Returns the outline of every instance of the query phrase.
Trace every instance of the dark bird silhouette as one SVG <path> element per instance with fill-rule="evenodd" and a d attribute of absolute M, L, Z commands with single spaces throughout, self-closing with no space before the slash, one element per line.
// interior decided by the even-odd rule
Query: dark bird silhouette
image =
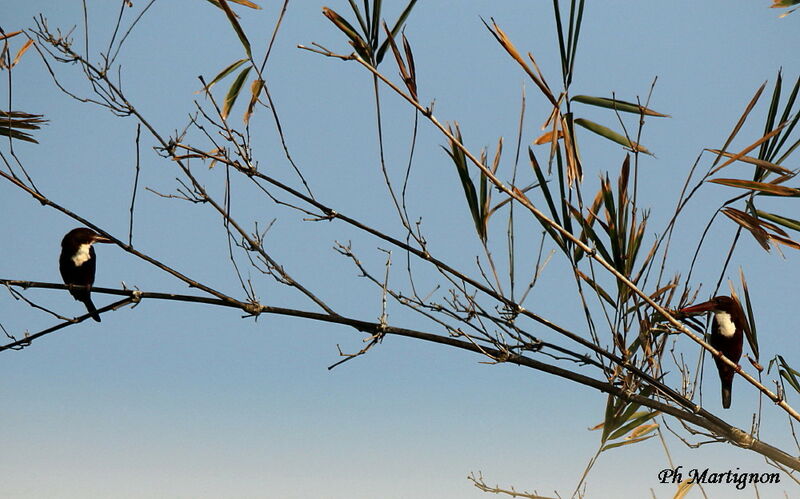
<path fill-rule="evenodd" d="M 94 320 L 100 322 L 100 317 L 90 297 L 91 286 L 94 282 L 96 266 L 95 249 L 91 246 L 95 243 L 112 243 L 113 241 L 102 236 L 87 228 L 76 228 L 66 234 L 61 243 L 61 252 L 59 260 L 59 266 L 61 275 L 65 284 L 82 287 L 68 289 L 70 293 L 76 300 L 83 302 Z"/>
<path fill-rule="evenodd" d="M 742 353 L 744 328 L 748 326 L 741 306 L 738 301 L 728 296 L 718 296 L 709 301 L 679 310 L 682 313 L 688 315 L 709 312 L 713 312 L 711 335 L 709 341 L 710 345 L 723 354 L 734 363 L 738 363 Z M 721 382 L 722 405 L 726 410 L 731 404 L 731 391 L 735 370 L 720 359 L 714 358 L 718 370 Z"/>

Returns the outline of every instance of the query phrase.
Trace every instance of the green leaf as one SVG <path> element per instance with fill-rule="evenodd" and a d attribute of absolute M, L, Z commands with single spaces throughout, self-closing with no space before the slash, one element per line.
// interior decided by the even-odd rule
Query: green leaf
<path fill-rule="evenodd" d="M 608 440 L 614 440 L 623 436 L 635 428 L 640 426 L 651 419 L 659 415 L 659 411 L 646 412 L 648 411 L 639 411 L 641 412 L 636 412 L 629 417 L 626 424 L 615 431 L 609 436 Z"/>
<path fill-rule="evenodd" d="M 581 95 L 579 95 L 572 98 L 571 101 L 583 103 L 589 105 L 617 110 L 617 111 L 657 117 L 670 117 L 669 115 L 663 114 L 647 108 L 638 104 L 614 99 Z"/>
<path fill-rule="evenodd" d="M 248 58 L 252 58 L 250 43 L 247 38 L 238 21 L 235 13 L 231 9 L 227 2 L 229 0 L 218 0 L 220 6 L 225 12 L 236 33 L 245 49 Z"/>
<path fill-rule="evenodd" d="M 639 145 L 616 132 L 604 126 L 583 118 L 574 119 L 574 123 L 579 125 L 586 129 L 607 139 L 617 143 L 636 152 L 641 152 L 652 156 L 653 154 L 643 146 Z"/>
<path fill-rule="evenodd" d="M 773 364 L 777 364 L 779 373 L 796 392 L 800 393 L 800 380 L 798 380 L 798 376 L 800 376 L 800 372 L 790 367 L 781 355 L 776 355 L 769 363 L 768 374 L 771 369 Z"/>
<path fill-rule="evenodd" d="M 465 153 L 454 141 L 450 141 L 450 150 L 443 147 L 455 164 L 469 208 L 472 217 L 479 237 L 486 242 L 486 234 L 482 220 L 478 196 L 475 186 L 469 174 Z M 459 143 L 463 144 L 463 139 L 457 123 L 454 131 L 451 127 L 451 132 Z"/>
<path fill-rule="evenodd" d="M 647 440 L 651 438 L 656 435 L 651 435 L 643 437 L 628 440 L 621 442 L 610 444 L 602 447 L 601 452 L 603 452 L 615 448 L 627 445 L 638 443 Z"/>
<path fill-rule="evenodd" d="M 569 209 L 571 212 L 574 219 L 579 222 L 584 232 L 592 241 L 595 247 L 600 253 L 604 260 L 610 263 L 614 261 L 602 241 L 597 235 L 593 228 L 589 225 L 578 210 L 569 204 Z"/>
<path fill-rule="evenodd" d="M 751 349 L 757 362 L 759 359 L 759 350 L 757 332 L 755 320 L 753 313 L 751 301 L 748 286 L 742 269 L 740 266 L 739 270 L 742 287 L 744 293 L 746 313 L 747 313 L 747 327 L 744 328 L 747 339 Z"/>
<path fill-rule="evenodd" d="M 532 148 L 529 145 L 528 149 L 530 162 L 537 179 L 540 189 L 544 196 L 550 211 L 551 216 L 556 223 L 560 225 L 561 224 L 558 212 L 554 204 L 552 196 L 543 172 L 536 158 Z"/>
<path fill-rule="evenodd" d="M 403 25 L 410 14 L 417 1 L 418 0 L 411 0 L 401 14 L 395 23 L 391 31 L 391 36 L 393 39 L 402 28 Z M 383 59 L 388 46 L 388 37 L 381 45 L 377 52 L 376 61 L 378 65 Z"/>
<path fill-rule="evenodd" d="M 225 68 L 218 74 L 215 77 L 212 81 L 205 86 L 203 90 L 198 91 L 197 93 L 208 90 L 214 85 L 234 71 L 238 68 L 243 64 L 249 60 L 247 59 L 241 59 L 236 61 Z"/>
<path fill-rule="evenodd" d="M 800 221 L 786 217 L 771 213 L 760 210 L 756 210 L 757 215 L 761 218 L 766 219 L 783 226 L 796 231 L 800 231 Z"/>
<path fill-rule="evenodd" d="M 248 66 L 243 70 L 241 71 L 233 82 L 225 98 L 223 108 L 221 113 L 223 118 L 227 118 L 234 104 L 249 73 L 253 66 Z"/>

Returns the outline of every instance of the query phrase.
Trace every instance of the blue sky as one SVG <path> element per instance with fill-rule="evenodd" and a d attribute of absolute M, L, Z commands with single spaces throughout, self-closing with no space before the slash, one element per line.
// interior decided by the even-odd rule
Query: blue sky
<path fill-rule="evenodd" d="M 5 497 L 110 497 L 455 498 L 486 497 L 467 482 L 467 473 L 481 471 L 489 483 L 568 497 L 600 438 L 586 429 L 602 420 L 605 396 L 531 370 L 481 363 L 475 355 L 391 336 L 366 356 L 328 372 L 340 346 L 348 352 L 362 348 L 361 335 L 347 328 L 274 316 L 241 320 L 241 313 L 189 304 L 146 302 L 45 337 L 21 352 L 5 352 L 0 368 L 0 414 L 7 428 L 0 459 Z M 757 87 L 782 67 L 787 81 L 797 78 L 797 14 L 779 20 L 767 1 L 639 2 L 607 1 L 588 4 L 572 93 L 636 99 L 659 77 L 650 106 L 673 117 L 648 121 L 642 141 L 658 157 L 642 159 L 642 191 L 653 210 L 649 234 L 662 228 L 689 168 L 703 147 L 720 147 Z M 378 166 L 370 79 L 361 68 L 296 49 L 313 41 L 345 52 L 344 39 L 321 13 L 322 2 L 290 3 L 267 73 L 290 149 L 321 201 L 399 235 Z M 550 2 L 422 1 L 410 16 L 406 33 L 414 47 L 421 100 L 432 101 L 440 121 L 459 121 L 467 143 L 474 151 L 506 138 L 505 174 L 508 179 L 523 82 L 529 95 L 525 141 L 535 138 L 548 106 L 480 22 L 493 17 L 520 49 L 533 52 L 553 88 L 560 79 Z M 134 166 L 135 123 L 60 95 L 34 50 L 13 71 L 13 109 L 44 114 L 51 122 L 36 134 L 40 145 L 15 144 L 15 150 L 44 193 L 119 237 L 126 236 Z M 121 52 L 123 82 L 132 102 L 165 134 L 185 126 L 200 84 L 241 55 L 241 46 L 221 12 L 204 1 L 161 1 L 148 12 Z M 352 239 L 355 252 L 378 274 L 383 268 L 382 245 L 340 224 L 303 222 L 297 213 L 268 202 L 241 184 L 234 197 L 234 213 L 263 225 L 277 218 L 266 244 L 295 277 L 314 286 L 340 313 L 375 321 L 380 313 L 380 293 L 330 247 Z M 134 245 L 186 273 L 241 298 L 218 218 L 211 211 L 140 190 Z M 409 199 L 413 218 L 420 217 L 434 252 L 474 275 L 478 246 L 453 166 L 439 147 L 446 140 L 427 124 L 421 124 Z M 4 183 L 0 189 L 5 216 L 0 223 L 0 277 L 58 282 L 58 241 L 76 223 Z M 797 255 L 766 254 L 748 237 L 742 238 L 727 278 L 743 265 L 754 296 L 764 360 L 778 352 L 800 364 L 789 313 L 796 305 Z M 675 488 L 657 483 L 656 474 L 668 465 L 662 446 L 654 439 L 601 456 L 588 480 L 589 497 L 671 497 Z M 98 287 L 138 286 L 141 290 L 192 293 L 185 285 L 112 246 L 98 247 Z M 701 230 L 720 202 L 731 197 L 731 189 L 709 185 L 690 206 L 673 246 L 669 272 L 685 272 Z M 668 434 L 669 451 L 677 466 L 773 472 L 756 454 L 716 444 L 690 450 Z M 30 2 L 0 5 L 3 30 L 31 27 L 33 16 L 42 11 L 52 28 L 82 26 L 81 2 Z M 579 331 L 584 327 L 572 297 L 574 284 L 557 280 L 557 266 L 533 292 L 527 306 Z M 406 161 L 413 117 L 406 103 L 383 91 L 389 167 L 399 180 Z M 253 120 L 254 148 L 262 169 L 294 183 L 267 112 L 260 108 Z M 618 170 L 624 151 L 585 133 L 581 135 L 588 193 L 594 191 L 599 173 Z M 728 246 L 735 229 L 729 221 L 716 221 L 692 285 L 714 286 L 720 267 L 713 255 Z M 0 322 L 18 335 L 50 326 L 54 320 L 5 295 L 0 300 Z M 174 165 L 152 154 L 153 140 L 143 135 L 141 185 L 166 193 L 176 188 Z M 262 52 L 278 13 L 278 4 L 262 2 L 263 11 L 238 10 L 257 54 Z M 88 1 L 93 54 L 108 44 L 118 3 Z M 305 298 L 253 273 L 261 302 L 269 305 L 313 309 Z M 739 379 L 734 386 L 734 408 L 723 416 L 747 430 L 757 398 Z M 784 416 L 767 406 L 762 435 L 767 442 L 792 450 Z M 83 311 L 66 293 L 30 289 L 26 295 L 71 316 Z M 396 304 L 389 304 L 390 323 L 407 327 L 429 327 Z M 733 147 L 743 147 L 759 137 L 765 101 Z M 76 66 L 55 67 L 69 88 L 86 93 Z M 798 493 L 785 476 L 782 485 L 758 489 L 763 498 Z M 220 195 L 224 169 L 202 172 L 211 192 Z M 709 487 L 709 497 L 753 497 L 753 491 Z M 717 385 L 704 388 L 707 405 L 718 408 Z M 438 276 L 419 266 L 419 281 L 430 286 Z M 580 109 L 588 119 L 608 120 L 607 112 Z M 396 280 L 402 280 L 403 255 L 394 252 Z M 326 4 L 344 15 L 349 3 L 337 0 Z M 491 236 L 501 242 L 505 223 L 497 223 Z M 387 59 L 381 69 L 395 78 L 394 62 Z M 791 217 L 791 202 L 778 205 Z"/>

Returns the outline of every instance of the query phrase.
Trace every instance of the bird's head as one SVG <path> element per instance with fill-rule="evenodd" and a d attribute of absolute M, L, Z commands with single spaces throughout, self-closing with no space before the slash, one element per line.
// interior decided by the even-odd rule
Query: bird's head
<path fill-rule="evenodd" d="M 64 237 L 61 244 L 63 248 L 77 248 L 85 244 L 90 245 L 96 243 L 113 243 L 113 241 L 103 236 L 88 228 L 76 228 L 67 233 Z"/>
<path fill-rule="evenodd" d="M 683 315 L 694 315 L 709 312 L 723 312 L 733 314 L 739 311 L 740 309 L 738 302 L 729 296 L 720 295 L 706 302 L 681 309 L 678 311 Z"/>

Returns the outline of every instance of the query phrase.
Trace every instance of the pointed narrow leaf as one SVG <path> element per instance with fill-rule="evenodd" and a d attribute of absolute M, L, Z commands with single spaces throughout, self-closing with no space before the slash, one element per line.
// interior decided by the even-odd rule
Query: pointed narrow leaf
<path fill-rule="evenodd" d="M 653 155 L 648 149 L 628 139 L 624 136 L 604 126 L 583 118 L 574 119 L 574 123 L 601 136 L 630 149 L 636 152 L 641 152 L 649 155 Z"/>
<path fill-rule="evenodd" d="M 711 175 L 725 167 L 738 160 L 742 157 L 780 132 L 787 123 L 782 123 L 777 127 L 738 153 L 733 155 L 728 160 L 711 171 Z"/>
<path fill-rule="evenodd" d="M 800 189 L 797 189 L 784 186 L 767 183 L 743 180 L 737 179 L 722 178 L 718 179 L 712 179 L 707 181 L 714 183 L 727 186 L 757 191 L 779 196 L 800 196 Z"/>
<path fill-rule="evenodd" d="M 533 142 L 534 145 L 538 145 L 552 143 L 553 138 L 554 131 L 558 139 L 563 138 L 563 133 L 560 129 L 555 131 L 551 130 L 544 133 L 535 139 Z"/>
<path fill-rule="evenodd" d="M 359 55 L 369 62 L 371 50 L 368 44 L 344 18 L 328 7 L 323 7 L 323 14 L 330 20 L 351 40 L 351 44 Z"/>
<path fill-rule="evenodd" d="M 258 101 L 259 96 L 264 84 L 263 80 L 257 77 L 251 84 L 251 98 L 243 118 L 245 124 L 249 123 L 249 121 L 254 111 L 255 106 Z"/>
<path fill-rule="evenodd" d="M 445 148 L 445 150 L 453 161 L 456 167 L 474 224 L 479 237 L 484 241 L 486 240 L 486 235 L 482 221 L 480 206 L 478 198 L 478 193 L 472 180 L 469 174 L 465 153 L 454 141 L 450 141 L 450 150 Z M 459 143 L 463 143 L 463 139 L 459 128 L 456 123 L 454 131 L 451 127 L 451 132 Z"/>
<path fill-rule="evenodd" d="M 786 217 L 771 213 L 762 211 L 760 210 L 756 210 L 757 215 L 761 218 L 766 219 L 783 226 L 796 231 L 800 231 L 800 221 Z"/>
<path fill-rule="evenodd" d="M 16 139 L 38 144 L 38 141 L 31 136 L 30 134 L 16 130 L 15 130 L 4 125 L 0 125 L 0 135 L 9 137 L 13 139 Z"/>
<path fill-rule="evenodd" d="M 779 165 L 760 159 L 748 156 L 741 156 L 736 160 L 751 164 L 752 164 L 781 175 L 791 174 L 791 171 Z M 734 157 L 734 154 L 715 149 L 707 149 L 708 151 L 718 155 L 730 158 Z"/>
<path fill-rule="evenodd" d="M 588 225 L 583 217 L 582 217 L 580 212 L 572 206 L 568 205 L 573 217 L 581 226 L 586 234 L 592 241 L 595 247 L 600 253 L 604 260 L 610 263 L 614 263 L 614 260 L 608 252 L 605 246 L 592 227 Z"/>
<path fill-rule="evenodd" d="M 778 364 L 778 370 L 781 376 L 793 387 L 795 391 L 800 392 L 800 381 L 797 380 L 800 373 L 789 366 L 781 355 L 776 355 L 776 357 L 770 361 L 768 373 L 774 363 Z"/>
<path fill-rule="evenodd" d="M 229 0 L 218 0 L 221 8 L 226 14 L 240 41 L 245 49 L 248 58 L 252 58 L 250 44 L 237 19 L 237 17 L 231 9 L 227 2 Z"/>
<path fill-rule="evenodd" d="M 738 224 L 749 231 L 760 245 L 767 251 L 770 251 L 769 240 L 769 235 L 760 225 L 758 219 L 738 210 L 731 208 L 726 208 L 721 211 L 731 219 Z"/>
<path fill-rule="evenodd" d="M 394 38 L 398 34 L 406 20 L 410 14 L 417 1 L 418 0 L 411 0 L 396 21 L 391 31 L 391 37 Z M 381 45 L 377 52 L 376 60 L 379 65 L 386 53 L 388 38 Z"/>
<path fill-rule="evenodd" d="M 617 305 L 614 300 L 600 285 L 598 285 L 595 281 L 585 274 L 576 268 L 575 269 L 576 274 L 582 279 L 593 289 L 598 293 L 598 295 L 613 307 Z"/>
<path fill-rule="evenodd" d="M 612 433 L 607 440 L 615 440 L 619 438 L 657 416 L 661 413 L 657 411 L 648 412 L 646 411 L 639 411 L 626 415 L 625 424 Z"/>
<path fill-rule="evenodd" d="M 259 10 L 262 8 L 260 6 L 248 0 L 227 0 L 231 2 L 254 9 Z M 206 0 L 208 1 L 217 7 L 224 10 L 222 6 L 220 5 L 219 0 Z"/>
<path fill-rule="evenodd" d="M 750 113 L 760 98 L 766 86 L 766 80 L 757 90 L 749 102 L 731 133 L 722 148 L 722 150 L 726 150 L 738 134 L 748 117 Z M 722 156 L 718 155 L 713 164 L 717 164 Z"/>
<path fill-rule="evenodd" d="M 692 478 L 686 478 L 680 483 L 676 492 L 672 499 L 684 499 L 685 497 L 695 484 L 697 482 Z"/>
<path fill-rule="evenodd" d="M 656 435 L 650 435 L 648 436 L 642 437 L 606 445 L 602 447 L 601 452 L 609 450 L 615 448 L 627 445 L 635 444 L 640 442 L 645 441 L 651 438 Z"/>
<path fill-rule="evenodd" d="M 748 286 L 742 269 L 740 266 L 739 271 L 745 302 L 745 308 L 747 315 L 747 323 L 749 327 L 745 327 L 745 331 L 749 345 L 757 361 L 759 358 L 759 350 L 757 332 L 755 320 L 752 309 Z"/>
<path fill-rule="evenodd" d="M 213 80 L 206 85 L 203 89 L 199 90 L 194 93 L 200 93 L 208 90 L 214 85 L 234 71 L 238 68 L 243 64 L 249 60 L 247 59 L 241 59 L 236 61 L 225 68 L 219 73 L 215 76 Z"/>
<path fill-rule="evenodd" d="M 528 147 L 529 157 L 532 167 L 539 183 L 539 187 L 543 194 L 550 210 L 550 215 L 556 223 L 560 225 L 560 218 L 557 210 L 554 204 L 552 196 L 549 187 L 539 164 L 531 147 Z"/>
<path fill-rule="evenodd" d="M 17 64 L 22 56 L 30 47 L 33 43 L 33 39 L 28 39 L 28 41 L 20 48 L 12 62 L 11 65 L 12 68 Z"/>
<path fill-rule="evenodd" d="M 792 248 L 800 251 L 800 243 L 791 239 L 790 238 L 774 234 L 769 234 L 770 239 L 774 241 Z"/>
<path fill-rule="evenodd" d="M 225 98 L 221 114 L 224 120 L 229 115 L 230 111 L 233 106 L 250 71 L 253 66 L 248 66 L 240 72 L 232 84 Z"/>
<path fill-rule="evenodd" d="M 18 35 L 23 32 L 18 30 L 18 31 L 13 32 L 4 34 L 0 34 L 0 41 L 8 39 Z"/>
<path fill-rule="evenodd" d="M 638 114 L 642 114 L 655 117 L 670 117 L 670 115 L 662 114 L 635 103 L 618 100 L 614 99 L 579 95 L 572 98 L 571 101 L 583 103 L 589 105 L 618 110 L 616 111 Z"/>

